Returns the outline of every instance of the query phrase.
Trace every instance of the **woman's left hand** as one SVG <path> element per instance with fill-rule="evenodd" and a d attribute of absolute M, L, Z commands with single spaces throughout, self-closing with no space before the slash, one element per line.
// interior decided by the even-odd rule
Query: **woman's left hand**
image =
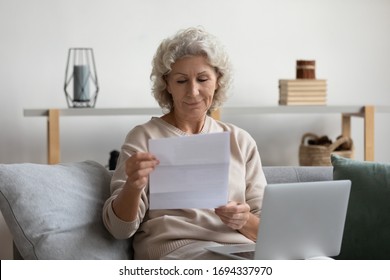
<path fill-rule="evenodd" d="M 219 216 L 223 223 L 224 223 L 231 228 L 235 230 L 239 230 L 248 222 L 250 215 L 250 206 L 246 203 L 239 203 L 232 201 L 231 200 L 228 204 L 215 209 L 215 213 Z"/>

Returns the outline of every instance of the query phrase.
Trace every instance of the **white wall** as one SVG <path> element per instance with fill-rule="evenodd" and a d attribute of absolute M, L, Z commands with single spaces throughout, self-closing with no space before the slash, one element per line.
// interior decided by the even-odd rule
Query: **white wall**
<path fill-rule="evenodd" d="M 130 107 L 157 106 L 150 93 L 149 75 L 152 56 L 161 39 L 187 26 L 201 25 L 219 37 L 226 45 L 235 66 L 235 83 L 227 106 L 252 106 L 277 105 L 278 98 L 277 79 L 295 77 L 295 60 L 300 59 L 315 59 L 317 64 L 317 78 L 328 79 L 328 105 L 390 105 L 390 16 L 390 1 L 386 0 L 217 0 L 184 1 L 180 0 L 106 0 L 0 0 L 0 163 L 46 162 L 46 123 L 44 118 L 23 118 L 23 108 L 65 108 L 66 104 L 63 88 L 67 50 L 72 47 L 92 47 L 95 53 L 100 89 L 96 107 Z M 239 125 L 248 130 L 257 141 L 264 165 L 294 165 L 298 164 L 297 151 L 302 133 L 309 131 L 334 138 L 340 134 L 340 115 L 263 115 L 259 116 L 226 116 L 225 120 Z M 61 119 L 62 162 L 91 159 L 107 165 L 110 150 L 119 148 L 127 131 L 140 122 L 146 121 L 149 117 L 69 117 Z M 376 161 L 390 162 L 389 132 L 387 125 L 390 115 L 376 115 L 375 154 Z M 357 159 L 363 159 L 362 120 L 353 118 L 352 135 L 355 141 Z M 9 237 L 0 236 L 1 258 L 10 257 L 3 249 Z"/>

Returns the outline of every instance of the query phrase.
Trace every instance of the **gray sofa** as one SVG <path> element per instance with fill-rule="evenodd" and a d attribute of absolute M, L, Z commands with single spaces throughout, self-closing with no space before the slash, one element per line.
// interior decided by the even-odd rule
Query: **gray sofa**
<path fill-rule="evenodd" d="M 102 205 L 109 194 L 109 183 L 111 175 L 104 167 L 95 162 L 86 161 L 75 163 L 66 163 L 57 165 L 23 164 L 0 165 L 1 191 L 0 202 L 1 210 L 14 238 L 14 258 L 33 259 L 125 259 L 132 258 L 131 241 L 127 240 L 116 240 L 110 236 L 102 225 L 101 216 Z M 327 180 L 332 180 L 332 167 L 263 167 L 269 183 Z"/>
<path fill-rule="evenodd" d="M 100 164 L 92 161 L 51 165 L 25 163 L 21 164 L 0 164 L 0 209 L 13 237 L 15 246 L 15 258 L 36 259 L 132 259 L 132 254 L 131 240 L 115 240 L 102 225 L 101 214 L 103 204 L 109 195 L 110 172 Z M 350 259 L 390 259 L 389 233 L 390 228 L 388 215 L 389 211 L 390 199 L 389 193 L 390 185 L 389 166 L 385 166 L 384 186 L 377 183 L 381 191 L 373 192 L 381 197 L 380 201 L 387 201 L 386 206 L 375 203 L 365 206 L 361 204 L 355 209 L 349 209 L 347 218 L 353 222 L 346 224 L 341 258 Z M 345 165 L 339 157 L 340 165 L 321 167 L 263 167 L 268 183 L 274 183 L 316 181 L 339 179 L 352 179 L 352 189 L 357 186 L 362 179 L 355 180 L 352 175 L 348 175 L 341 167 L 351 167 L 350 161 Z M 376 219 L 373 223 L 365 221 L 367 215 L 358 214 L 357 219 L 353 217 L 354 213 L 359 211 L 362 206 Z M 363 243 L 361 238 L 366 239 L 375 231 L 376 244 L 368 242 Z M 354 201 L 355 196 L 351 190 L 350 204 L 362 203 Z M 367 194 L 359 190 L 357 198 Z M 367 174 L 360 170 L 356 170 L 357 174 Z M 354 224 L 356 220 L 360 221 L 358 225 Z M 375 164 L 374 169 L 379 170 Z"/>

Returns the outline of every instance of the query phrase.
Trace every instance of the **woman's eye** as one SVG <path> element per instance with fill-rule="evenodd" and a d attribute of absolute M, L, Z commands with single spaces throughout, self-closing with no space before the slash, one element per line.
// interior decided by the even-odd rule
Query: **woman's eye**
<path fill-rule="evenodd" d="M 198 78 L 198 81 L 201 82 L 205 82 L 209 79 L 207 78 Z"/>
<path fill-rule="evenodd" d="M 178 80 L 177 83 L 179 84 L 183 84 L 187 81 L 185 80 Z"/>

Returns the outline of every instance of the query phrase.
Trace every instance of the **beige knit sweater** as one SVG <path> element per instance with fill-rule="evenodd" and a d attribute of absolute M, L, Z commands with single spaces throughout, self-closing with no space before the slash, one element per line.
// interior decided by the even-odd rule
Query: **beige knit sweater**
<path fill-rule="evenodd" d="M 150 121 L 131 130 L 128 134 L 122 147 L 118 163 L 111 182 L 111 196 L 104 205 L 103 212 L 103 220 L 106 227 L 113 236 L 119 239 L 129 238 L 134 235 L 133 247 L 135 259 L 158 259 L 179 247 L 197 240 L 213 241 L 224 244 L 241 243 L 253 243 L 240 233 L 226 226 L 215 213 L 213 209 L 153 210 L 149 210 L 148 185 L 143 192 L 138 213 L 138 217 L 135 221 L 127 222 L 119 219 L 112 210 L 112 202 L 120 191 L 127 178 L 124 169 L 125 162 L 133 153 L 148 151 L 148 139 L 152 138 L 177 137 L 187 134 L 159 118 L 153 117 Z M 224 123 L 207 117 L 201 133 L 206 133 L 230 131 L 231 137 L 231 157 L 229 171 L 229 201 L 246 202 L 250 207 L 253 214 L 260 215 L 263 193 L 266 181 L 262 168 L 260 158 L 255 141 L 247 132 L 233 125 Z"/>

